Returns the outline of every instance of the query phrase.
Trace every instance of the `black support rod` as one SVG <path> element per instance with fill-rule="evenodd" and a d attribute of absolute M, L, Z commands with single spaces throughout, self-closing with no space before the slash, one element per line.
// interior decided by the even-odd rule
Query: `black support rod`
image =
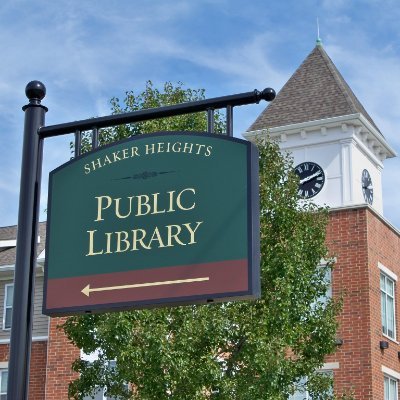
<path fill-rule="evenodd" d="M 250 92 L 185 103 L 157 108 L 142 110 L 128 113 L 118 114 L 102 117 L 94 118 L 73 122 L 43 127 L 39 131 L 40 136 L 44 138 L 61 135 L 69 133 L 73 133 L 77 130 L 84 131 L 91 130 L 95 125 L 98 129 L 102 128 L 148 120 L 197 112 L 206 111 L 209 109 L 217 109 L 224 108 L 228 106 L 234 107 L 249 104 L 258 103 L 262 100 L 272 101 L 275 97 L 275 90 L 268 88 L 261 91 L 255 90 Z"/>
<path fill-rule="evenodd" d="M 94 127 L 92 131 L 92 150 L 97 148 L 99 145 L 99 133 L 97 127 Z"/>
<path fill-rule="evenodd" d="M 208 109 L 207 112 L 207 130 L 210 134 L 214 133 L 214 109 Z"/>
<path fill-rule="evenodd" d="M 18 400 L 28 400 L 29 372 L 33 315 L 33 304 L 38 228 L 42 156 L 43 143 L 38 134 L 39 128 L 44 125 L 45 115 L 47 108 L 40 104 L 46 93 L 45 87 L 41 82 L 33 81 L 27 85 L 25 92 L 29 100 L 29 104 L 23 107 L 25 118 L 23 146 L 20 191 L 18 223 L 17 243 L 14 284 L 13 313 L 10 346 L 9 372 L 7 398 Z"/>
<path fill-rule="evenodd" d="M 227 136 L 232 137 L 233 137 L 233 107 L 229 105 L 226 108 L 226 126 Z"/>
<path fill-rule="evenodd" d="M 81 145 L 82 135 L 80 130 L 76 130 L 75 134 L 75 138 L 74 153 L 75 158 L 79 156 L 81 153 Z"/>

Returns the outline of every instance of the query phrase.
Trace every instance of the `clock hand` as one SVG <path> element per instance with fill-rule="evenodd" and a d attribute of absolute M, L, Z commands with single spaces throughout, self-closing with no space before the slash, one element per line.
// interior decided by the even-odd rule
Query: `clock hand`
<path fill-rule="evenodd" d="M 320 175 L 321 173 L 321 171 L 319 171 L 307 177 L 302 179 L 299 183 L 302 184 L 313 179 L 314 178 Z"/>

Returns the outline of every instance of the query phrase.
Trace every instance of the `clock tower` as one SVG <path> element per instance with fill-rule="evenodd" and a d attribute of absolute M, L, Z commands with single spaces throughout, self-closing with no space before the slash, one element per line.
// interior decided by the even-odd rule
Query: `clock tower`
<path fill-rule="evenodd" d="M 275 99 L 261 114 L 243 136 L 251 141 L 269 134 L 280 141 L 281 149 L 290 152 L 294 158 L 295 171 L 300 177 L 299 194 L 305 198 L 311 198 L 315 203 L 333 208 L 338 208 L 363 204 L 368 204 L 379 214 L 383 213 L 381 174 L 384 160 L 396 155 L 374 122 L 343 78 L 321 45 L 319 40 L 316 46 L 280 91 Z"/>
<path fill-rule="evenodd" d="M 335 353 L 326 358 L 322 371 L 333 376 L 334 391 L 338 393 L 353 392 L 355 400 L 367 400 L 400 398 L 400 334 L 400 316 L 398 280 L 400 276 L 400 232 L 383 217 L 382 180 L 383 163 L 386 158 L 394 157 L 395 153 L 376 125 L 343 78 L 318 40 L 316 46 L 270 104 L 260 115 L 244 135 L 249 140 L 261 140 L 268 135 L 278 140 L 282 150 L 290 152 L 294 160 L 294 170 L 299 178 L 299 196 L 330 208 L 325 240 L 331 254 L 335 255 L 336 262 L 329 278 L 331 285 L 331 296 L 343 299 L 342 311 L 338 317 L 337 346 Z M 290 399 L 300 398 L 295 395 Z"/>

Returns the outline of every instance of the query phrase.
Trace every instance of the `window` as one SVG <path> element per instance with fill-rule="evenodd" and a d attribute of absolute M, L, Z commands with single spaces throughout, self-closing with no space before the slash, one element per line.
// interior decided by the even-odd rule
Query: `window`
<path fill-rule="evenodd" d="M 332 269 L 327 267 L 325 271 L 324 281 L 328 286 L 325 295 L 322 296 L 317 300 L 326 305 L 328 301 L 329 300 L 332 298 Z"/>
<path fill-rule="evenodd" d="M 3 328 L 4 330 L 8 329 L 11 329 L 12 311 L 13 296 L 14 286 L 13 284 L 7 284 L 5 285 L 4 304 L 3 324 Z"/>
<path fill-rule="evenodd" d="M 384 400 L 398 400 L 398 381 L 395 379 L 389 376 L 384 376 Z"/>
<path fill-rule="evenodd" d="M 380 275 L 381 303 L 381 307 L 382 329 L 383 334 L 390 338 L 394 339 L 396 338 L 395 321 L 395 301 L 394 296 L 395 284 L 394 280 L 382 272 Z"/>
<path fill-rule="evenodd" d="M 310 399 L 309 395 L 306 389 L 306 379 L 304 378 L 302 378 L 299 383 L 302 387 L 299 387 L 294 394 L 289 396 L 288 400 L 306 400 Z"/>
<path fill-rule="evenodd" d="M 94 396 L 96 396 L 94 398 L 90 396 L 86 396 L 83 400 L 118 400 L 121 398 L 117 397 L 107 397 L 105 394 L 105 388 L 100 388 L 99 386 L 98 390 Z M 116 362 L 114 361 L 109 361 L 108 363 L 110 367 L 114 368 L 116 364 Z M 94 355 L 91 355 L 94 357 L 82 357 L 85 358 L 94 358 L 94 359 L 98 356 Z M 127 389 L 128 387 L 128 385 L 124 385 L 126 386 Z M 2 400 L 1 397 L 0 400 Z"/>
<path fill-rule="evenodd" d="M 308 379 L 302 378 L 299 383 L 299 388 L 294 394 L 289 396 L 288 400 L 312 400 L 312 396 L 310 394 L 307 389 L 307 380 Z M 333 379 L 333 371 L 329 370 L 322 370 L 318 371 L 318 375 L 319 374 L 327 376 Z M 329 389 L 327 394 L 332 395 L 333 395 L 333 389 L 332 385 Z"/>
<path fill-rule="evenodd" d="M 0 370 L 0 400 L 6 400 L 7 398 L 7 388 L 8 374 L 8 370 Z"/>

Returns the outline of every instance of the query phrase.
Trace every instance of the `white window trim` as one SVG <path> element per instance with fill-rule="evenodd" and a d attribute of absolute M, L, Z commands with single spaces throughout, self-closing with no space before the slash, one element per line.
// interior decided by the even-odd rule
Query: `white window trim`
<path fill-rule="evenodd" d="M 32 342 L 44 341 L 48 341 L 48 336 L 33 336 L 32 338 Z M 0 339 L 0 345 L 3 344 L 9 344 L 10 342 L 10 338 L 6 338 L 8 339 Z M 7 331 L 9 331 L 8 329 Z"/>
<path fill-rule="evenodd" d="M 322 367 L 316 371 L 320 372 L 329 371 L 341 368 L 339 362 L 327 362 L 329 363 L 324 363 Z"/>
<path fill-rule="evenodd" d="M 398 278 L 396 274 L 394 273 L 389 269 L 379 262 L 378 263 L 378 268 L 386 275 L 393 280 L 397 282 L 398 280 Z"/>
<path fill-rule="evenodd" d="M 11 330 L 11 326 L 10 328 L 6 328 L 5 326 L 6 316 L 6 310 L 7 292 L 7 287 L 12 286 L 14 286 L 13 282 L 9 284 L 5 284 L 4 287 L 4 295 L 3 310 L 3 314 L 2 329 L 5 331 L 9 331 Z M 12 305 L 11 309 L 11 311 L 13 307 Z"/>
<path fill-rule="evenodd" d="M 386 274 L 382 269 L 380 273 L 385 275 L 390 279 L 394 280 L 393 297 L 393 308 L 394 328 L 393 337 L 391 337 L 387 334 L 385 334 L 382 330 L 382 335 L 392 341 L 397 343 L 397 328 L 396 309 L 396 291 L 397 281 L 396 283 L 397 275 L 393 274 L 390 270 L 388 270 L 390 273 L 396 277 L 395 279 L 387 274 Z M 382 290 L 380 287 L 380 292 L 382 292 Z"/>
<path fill-rule="evenodd" d="M 1 376 L 2 372 L 8 372 L 8 366 L 7 368 L 1 369 L 0 370 L 0 383 L 1 385 L 1 381 L 2 377 Z M 6 392 L 1 392 L 1 389 L 0 391 L 1 395 L 7 395 L 7 389 L 6 387 Z"/>
<path fill-rule="evenodd" d="M 400 372 L 395 371 L 383 365 L 381 367 L 382 372 L 386 375 L 390 377 L 399 381 L 400 381 Z"/>

